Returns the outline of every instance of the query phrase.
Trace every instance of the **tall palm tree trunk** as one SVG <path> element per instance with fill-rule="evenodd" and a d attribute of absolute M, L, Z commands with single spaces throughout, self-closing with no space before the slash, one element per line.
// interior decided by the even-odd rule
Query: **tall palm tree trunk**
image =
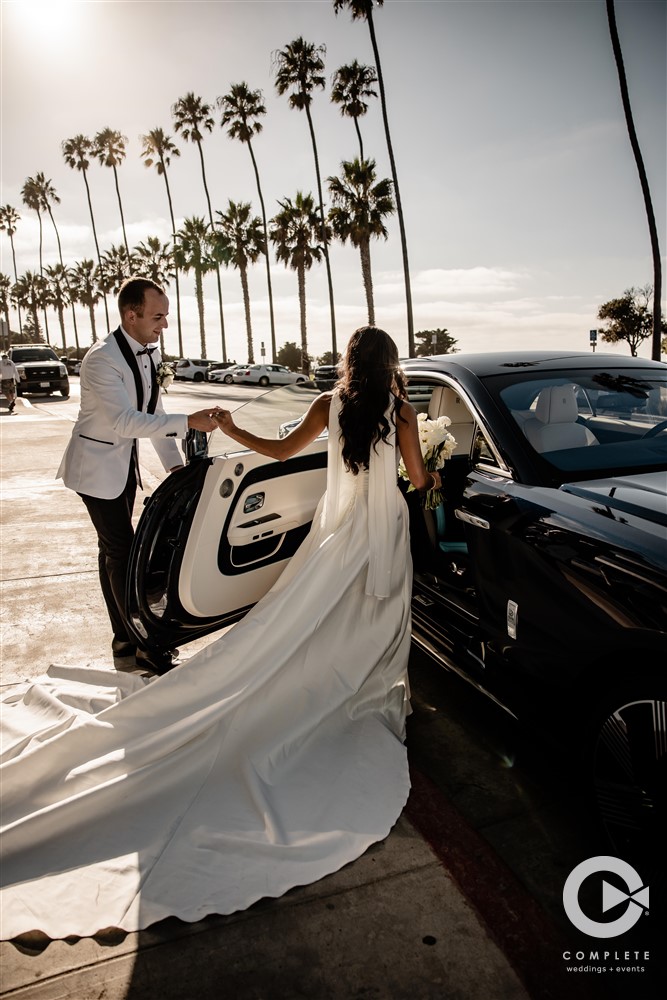
<path fill-rule="evenodd" d="M 370 326 L 375 326 L 375 320 L 373 288 L 371 265 L 370 250 L 370 240 L 364 240 L 360 246 L 360 252 L 362 276 L 366 297 L 368 313 L 368 322 Z"/>
<path fill-rule="evenodd" d="M 358 138 L 360 150 L 360 162 L 363 162 L 364 158 L 363 151 L 363 144 L 362 137 L 358 122 L 358 116 L 354 115 L 353 119 Z"/>
<path fill-rule="evenodd" d="M 113 173 L 121 221 L 124 243 L 128 258 L 130 257 L 129 248 L 126 233 L 122 204 L 120 192 L 116 167 L 113 165 Z"/>
<path fill-rule="evenodd" d="M 220 268 L 219 263 L 216 262 L 216 274 L 219 304 L 219 311 L 221 327 L 221 333 L 223 361 L 227 362 L 226 340 L 225 333 Z M 213 223 L 212 208 L 206 180 L 203 152 L 200 141 L 197 141 L 200 159 L 203 180 L 209 215 L 209 222 L 213 230 Z"/>
<path fill-rule="evenodd" d="M 614 0 L 607 0 L 607 12 L 611 39 L 618 76 L 627 129 L 637 168 L 644 200 L 651 243 L 654 276 L 653 285 L 653 320 L 652 343 L 652 359 L 659 361 L 661 354 L 661 310 L 662 282 L 661 259 L 657 229 L 648 180 L 634 123 L 615 13 Z"/>
<path fill-rule="evenodd" d="M 89 303 L 89 313 L 91 328 L 92 341 L 93 343 L 97 342 L 97 336 L 95 318 L 95 314 L 94 305 L 91 303 Z"/>
<path fill-rule="evenodd" d="M 63 351 L 67 352 L 66 336 L 64 320 L 64 311 L 62 306 L 57 306 L 57 313 L 61 332 Z"/>
<path fill-rule="evenodd" d="M 41 214 L 38 210 L 37 212 L 39 227 L 39 253 L 40 275 L 43 278 L 43 228 L 42 223 Z M 47 344 L 50 344 L 50 339 L 46 306 L 46 302 L 43 302 L 43 311 L 45 331 L 45 339 Z"/>
<path fill-rule="evenodd" d="M 174 258 L 174 270 L 176 294 L 178 342 L 179 356 L 181 359 L 184 355 L 182 333 L 181 308 L 180 298 L 179 275 L 179 270 Z M 172 244 L 175 248 L 175 237 L 174 235 L 176 231 L 172 200 L 166 170 L 166 165 L 162 159 L 163 175 L 165 182 L 169 208 L 172 230 Z"/>
<path fill-rule="evenodd" d="M 306 313 L 306 295 L 305 268 L 303 264 L 298 266 L 297 271 L 301 338 L 302 362 L 302 370 L 305 375 L 309 375 L 310 365 L 310 361 L 308 351 Z"/>
<path fill-rule="evenodd" d="M 337 347 L 334 296 L 328 248 L 328 241 L 326 236 L 322 189 L 318 154 L 313 124 L 308 103 L 305 107 L 313 149 L 320 211 L 321 231 L 321 236 L 327 276 L 330 308 L 332 344 L 332 356 L 335 362 L 337 358 Z"/>
<path fill-rule="evenodd" d="M 200 342 L 201 358 L 206 360 L 206 342 L 204 316 L 204 301 L 202 271 L 195 267 L 195 282 L 196 298 L 198 311 L 200 331 Z"/>
<path fill-rule="evenodd" d="M 47 208 L 55 233 L 57 241 L 59 260 L 65 276 L 65 281 L 68 293 L 70 296 L 74 334 L 76 346 L 78 351 L 79 344 L 77 324 L 74 303 L 72 299 L 71 290 L 66 270 L 64 266 L 61 243 L 58 229 L 50 206 L 47 202 Z"/>
<path fill-rule="evenodd" d="M 100 272 L 102 290 L 104 287 L 104 273 L 94 219 L 91 196 L 85 169 L 82 172 L 86 190 L 91 223 L 96 250 L 98 265 Z M 110 331 L 110 322 L 106 294 L 103 290 L 102 296 L 104 307 L 107 327 Z"/>
<path fill-rule="evenodd" d="M 15 283 L 18 283 L 18 276 L 14 243 L 12 234 L 10 232 L 10 242 L 12 253 L 14 275 Z M 16 302 L 18 316 L 19 328 L 19 332 L 22 336 L 22 319 L 20 302 Z M 8 329 L 9 331 L 9 324 Z"/>
<path fill-rule="evenodd" d="M 415 357 L 414 327 L 412 306 L 410 277 L 406 234 L 394 155 L 389 127 L 385 92 L 380 60 L 370 4 L 366 14 L 375 61 L 381 100 L 382 114 L 394 188 L 398 221 L 401 240 L 406 298 L 406 303 L 408 335 L 408 349 L 409 357 Z"/>
<path fill-rule="evenodd" d="M 269 253 L 269 243 L 268 230 L 265 206 L 260 181 L 258 169 L 256 161 L 250 140 L 247 143 L 251 157 L 256 180 L 256 184 L 262 213 L 263 229 L 266 252 L 265 255 L 267 278 L 270 320 L 272 361 L 275 363 L 277 359 L 277 347 L 275 329 L 271 276 Z"/>
<path fill-rule="evenodd" d="M 247 268 L 241 264 L 239 267 L 242 288 L 247 335 L 248 351 L 248 364 L 254 364 L 254 355 L 250 306 L 250 301 L 247 274 Z"/>

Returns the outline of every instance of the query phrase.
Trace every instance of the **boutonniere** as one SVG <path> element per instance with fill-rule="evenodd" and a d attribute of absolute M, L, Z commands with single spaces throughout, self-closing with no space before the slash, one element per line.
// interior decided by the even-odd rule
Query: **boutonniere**
<path fill-rule="evenodd" d="M 174 379 L 174 371 L 171 365 L 163 361 L 161 361 L 156 368 L 156 376 L 158 385 L 166 392 L 169 386 Z"/>

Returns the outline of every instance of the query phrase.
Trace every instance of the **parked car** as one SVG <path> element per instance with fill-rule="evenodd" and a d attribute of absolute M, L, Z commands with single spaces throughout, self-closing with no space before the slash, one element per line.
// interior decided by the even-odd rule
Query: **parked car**
<path fill-rule="evenodd" d="M 278 385 L 305 382 L 307 377 L 301 373 L 296 373 L 281 365 L 275 364 L 257 364 L 253 365 L 241 366 L 234 372 L 233 379 L 235 384 L 257 384 L 261 386 Z"/>
<path fill-rule="evenodd" d="M 197 382 L 204 382 L 211 362 L 205 359 L 194 359 L 182 358 L 177 363 L 175 369 L 175 380 L 191 380 Z"/>
<path fill-rule="evenodd" d="M 320 365 L 314 369 L 313 375 L 315 384 L 320 391 L 327 391 L 332 390 L 338 379 L 338 368 L 334 365 Z"/>
<path fill-rule="evenodd" d="M 17 386 L 17 394 L 21 396 L 27 393 L 51 394 L 59 391 L 63 397 L 68 398 L 70 393 L 69 381 L 66 366 L 58 357 L 53 349 L 47 345 L 39 344 L 19 344 L 9 347 L 8 356 L 17 367 L 20 377 L 20 382 Z"/>
<path fill-rule="evenodd" d="M 209 382 L 215 382 L 227 384 L 232 384 L 234 380 L 234 375 L 242 366 L 236 364 L 232 364 L 223 368 L 218 368 L 208 371 L 207 378 Z"/>
<path fill-rule="evenodd" d="M 231 369 L 237 367 L 236 362 L 210 362 L 205 376 L 207 381 L 215 381 L 219 380 L 211 377 L 214 373 L 224 372 Z"/>
<path fill-rule="evenodd" d="M 408 493 L 414 569 L 413 639 L 438 665 L 455 672 L 538 735 L 551 739 L 588 781 L 611 843 L 629 861 L 661 855 L 667 836 L 667 364 L 615 355 L 536 353 L 445 356 L 406 361 L 410 398 L 420 413 L 449 416 L 457 448 L 443 470 L 444 502 L 435 512 L 423 511 L 417 492 Z M 206 450 L 206 435 L 201 435 L 199 455 L 165 481 L 147 503 L 138 528 L 130 566 L 131 627 L 139 636 L 149 632 L 167 648 L 227 625 L 241 617 L 274 582 L 306 534 L 326 481 L 326 434 L 287 462 L 279 463 L 238 447 L 215 431 Z M 317 390 L 311 382 L 265 393 L 243 409 L 242 424 L 264 435 L 302 416 Z"/>
<path fill-rule="evenodd" d="M 59 360 L 65 365 L 68 375 L 79 375 L 82 363 L 80 359 L 67 357 L 68 356 L 60 356 Z"/>

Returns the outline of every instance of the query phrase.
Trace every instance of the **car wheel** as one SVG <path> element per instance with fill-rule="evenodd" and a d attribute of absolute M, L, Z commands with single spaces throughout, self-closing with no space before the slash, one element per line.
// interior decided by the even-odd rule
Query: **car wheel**
<path fill-rule="evenodd" d="M 69 391 L 64 390 L 60 390 L 61 394 L 64 399 L 68 399 L 70 395 Z"/>
<path fill-rule="evenodd" d="M 296 381 L 297 384 L 302 383 L 303 383 L 307 380 L 306 379 L 302 377 L 303 378 L 297 378 Z"/>
<path fill-rule="evenodd" d="M 620 857 L 654 867 L 660 863 L 667 838 L 667 689 L 647 680 L 646 684 L 618 690 L 615 694 L 605 699 L 592 730 L 589 746 L 593 782 L 599 818 L 609 840 Z"/>
<path fill-rule="evenodd" d="M 231 384 L 233 381 L 233 377 L 230 375 L 226 375 L 223 380 L 225 384 Z"/>
<path fill-rule="evenodd" d="M 263 387 L 265 387 L 269 385 L 269 381 L 268 377 L 264 376 L 261 376 L 259 380 L 259 385 Z"/>
<path fill-rule="evenodd" d="M 193 377 L 193 381 L 197 382 L 201 382 L 204 381 L 204 374 L 200 372 L 196 372 Z"/>

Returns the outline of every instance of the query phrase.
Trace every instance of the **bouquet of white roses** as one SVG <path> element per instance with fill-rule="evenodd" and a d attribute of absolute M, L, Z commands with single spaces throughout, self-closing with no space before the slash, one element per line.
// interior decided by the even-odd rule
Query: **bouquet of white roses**
<path fill-rule="evenodd" d="M 174 371 L 172 366 L 168 363 L 161 361 L 156 368 L 156 377 L 158 385 L 166 392 L 169 386 L 174 379 Z"/>
<path fill-rule="evenodd" d="M 425 413 L 418 413 L 418 429 L 422 454 L 427 471 L 434 472 L 440 468 L 446 459 L 450 458 L 456 446 L 456 440 L 447 430 L 451 423 L 451 419 L 446 416 L 440 416 L 435 419 L 429 419 Z M 424 507 L 429 510 L 436 509 L 444 499 L 440 488 L 427 490 L 424 497 Z M 407 470 L 401 458 L 398 468 L 399 476 L 404 479 L 409 480 Z M 410 484 L 408 492 L 415 490 L 414 486 Z"/>

